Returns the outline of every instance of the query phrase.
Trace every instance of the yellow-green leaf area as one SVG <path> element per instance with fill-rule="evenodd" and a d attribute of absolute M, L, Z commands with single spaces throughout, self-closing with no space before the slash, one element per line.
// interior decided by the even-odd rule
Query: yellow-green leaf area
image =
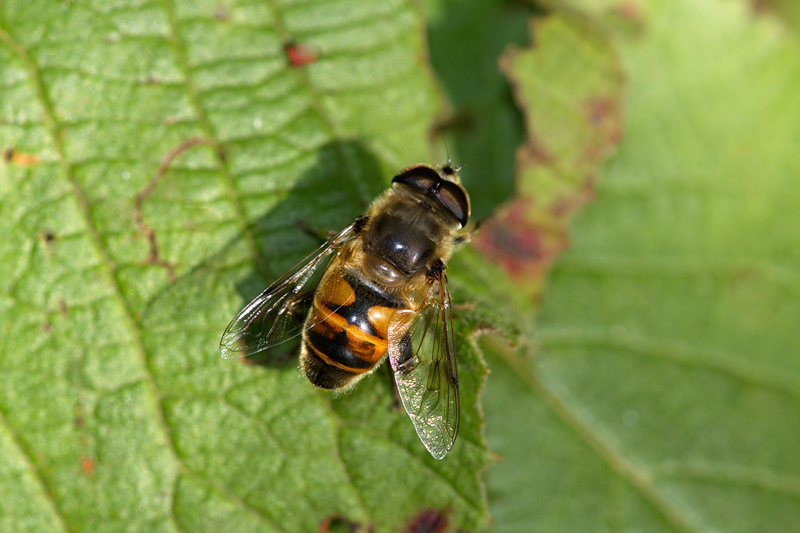
<path fill-rule="evenodd" d="M 793 531 L 800 519 L 800 457 L 794 452 L 800 439 L 800 355 L 798 282 L 800 223 L 796 206 L 800 200 L 800 158 L 796 155 L 800 134 L 800 54 L 796 37 L 771 16 L 755 13 L 746 1 L 655 1 L 635 3 L 636 26 L 608 30 L 626 81 L 621 142 L 594 185 L 592 202 L 576 218 L 570 231 L 571 245 L 552 270 L 545 288 L 534 355 L 494 347 L 486 396 L 487 436 L 491 445 L 505 460 L 489 478 L 489 495 L 498 530 L 515 531 L 524 525 L 548 531 L 748 531 Z M 504 418 L 510 401 L 517 401 L 520 411 Z"/>

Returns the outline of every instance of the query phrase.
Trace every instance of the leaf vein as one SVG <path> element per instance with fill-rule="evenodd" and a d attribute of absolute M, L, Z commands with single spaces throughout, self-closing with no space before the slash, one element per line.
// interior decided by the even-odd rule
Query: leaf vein
<path fill-rule="evenodd" d="M 552 347 L 573 345 L 584 346 L 600 346 L 624 350 L 646 357 L 662 359 L 688 365 L 716 370 L 742 381 L 756 385 L 800 399 L 800 382 L 791 373 L 768 368 L 755 364 L 749 364 L 733 356 L 719 350 L 709 349 L 697 349 L 685 344 L 663 339 L 651 339 L 627 333 L 623 336 L 604 332 L 590 332 L 574 329 L 565 329 L 553 330 L 541 329 L 539 335 L 542 346 Z"/>
<path fill-rule="evenodd" d="M 28 451 L 22 443 L 13 427 L 9 423 L 4 412 L 0 409 L 0 427 L 5 428 L 12 443 L 24 461 L 24 466 L 28 470 L 35 480 L 37 484 L 36 488 L 42 498 L 46 501 L 50 511 L 58 523 L 64 531 L 69 531 L 68 523 L 66 519 L 50 494 L 50 490 L 47 483 L 33 460 L 33 456 Z M 3 39 L 3 30 L 0 28 L 0 39 Z"/>
<path fill-rule="evenodd" d="M 741 486 L 750 487 L 790 496 L 795 499 L 800 500 L 800 477 L 789 475 L 763 468 L 755 468 L 736 465 L 717 464 L 710 462 L 685 462 L 670 461 L 659 466 L 653 473 L 658 477 L 673 479 L 686 479 L 715 482 L 725 484 L 733 483 Z"/>
<path fill-rule="evenodd" d="M 132 346 L 140 361 L 144 372 L 146 385 L 154 400 L 157 423 L 163 434 L 166 444 L 177 464 L 182 464 L 174 446 L 161 403 L 159 392 L 149 365 L 147 355 L 142 342 L 141 335 L 132 311 L 124 295 L 118 280 L 115 275 L 115 266 L 103 244 L 102 238 L 92 219 L 88 200 L 74 174 L 72 166 L 65 156 L 62 141 L 62 132 L 55 119 L 54 108 L 45 90 L 40 71 L 23 47 L 18 44 L 0 27 L 0 39 L 11 46 L 26 66 L 35 85 L 37 96 L 42 107 L 42 114 L 54 146 L 60 157 L 60 163 L 63 174 L 71 185 L 73 194 L 89 238 L 105 270 L 106 280 L 112 291 L 114 298 L 120 305 L 125 315 L 127 326 L 131 333 Z M 170 499 L 174 498 L 174 493 L 169 495 Z"/>
<path fill-rule="evenodd" d="M 598 455 L 618 476 L 625 480 L 641 494 L 643 498 L 662 514 L 667 521 L 680 531 L 688 532 L 700 529 L 688 523 L 681 509 L 675 506 L 656 486 L 653 474 L 630 462 L 609 443 L 604 439 L 602 433 L 596 431 L 588 421 L 563 401 L 557 392 L 551 389 L 526 363 L 510 352 L 499 352 L 501 357 L 524 383 L 535 393 L 539 394 L 555 415 Z"/>

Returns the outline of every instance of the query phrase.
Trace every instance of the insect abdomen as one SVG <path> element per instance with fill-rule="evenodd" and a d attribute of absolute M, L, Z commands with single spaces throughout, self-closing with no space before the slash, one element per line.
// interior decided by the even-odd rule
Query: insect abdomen
<path fill-rule="evenodd" d="M 388 346 L 387 338 L 389 321 L 400 305 L 377 292 L 372 288 L 352 276 L 344 275 L 340 269 L 325 276 L 316 293 L 306 323 L 301 361 L 304 372 L 315 385 L 328 389 L 338 389 L 352 384 L 375 367 L 385 356 Z"/>

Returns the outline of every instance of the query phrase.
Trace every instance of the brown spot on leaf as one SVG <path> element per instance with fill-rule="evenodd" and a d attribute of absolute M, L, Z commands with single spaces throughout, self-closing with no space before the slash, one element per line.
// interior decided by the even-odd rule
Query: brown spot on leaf
<path fill-rule="evenodd" d="M 791 10 L 787 6 L 792 5 L 782 0 L 751 0 L 749 1 L 751 12 L 756 16 L 772 15 L 780 18 L 792 15 L 791 14 Z"/>
<path fill-rule="evenodd" d="M 224 143 L 220 143 L 217 147 L 217 155 L 223 164 L 227 163 L 228 159 L 229 145 Z"/>
<path fill-rule="evenodd" d="M 321 533 L 339 533 L 343 532 L 354 533 L 371 533 L 375 530 L 374 525 L 370 524 L 364 524 L 352 521 L 338 514 L 335 514 L 328 517 L 320 524 L 319 531 Z"/>
<path fill-rule="evenodd" d="M 548 206 L 548 210 L 551 215 L 557 219 L 561 220 L 565 227 L 570 216 L 584 205 L 590 201 L 594 194 L 594 178 L 590 177 L 584 183 L 582 188 L 577 190 L 572 194 L 562 196 L 556 199 Z"/>
<path fill-rule="evenodd" d="M 408 524 L 406 531 L 408 533 L 445 533 L 449 524 L 449 520 L 444 512 L 434 509 L 427 509 L 419 512 Z"/>
<path fill-rule="evenodd" d="M 165 268 L 172 284 L 176 281 L 174 270 L 174 265 L 160 258 L 155 233 L 151 227 L 145 223 L 142 209 L 144 201 L 152 194 L 169 168 L 170 164 L 181 154 L 191 148 L 198 145 L 209 145 L 213 146 L 213 142 L 206 138 L 194 137 L 182 142 L 168 152 L 162 159 L 154 177 L 142 191 L 135 197 L 135 210 L 134 214 L 137 226 L 147 239 L 150 247 L 150 253 L 145 263 L 161 266 Z M 134 234 L 134 238 L 138 238 L 138 235 Z"/>
<path fill-rule="evenodd" d="M 218 20 L 224 22 L 230 20 L 230 7 L 226 4 L 220 3 L 215 6 L 214 12 L 214 17 Z"/>
<path fill-rule="evenodd" d="M 595 131 L 595 135 L 586 146 L 586 153 L 591 161 L 602 161 L 613 147 L 619 143 L 622 137 L 622 120 L 619 100 L 615 98 L 596 98 L 588 101 L 585 105 L 589 124 Z"/>
<path fill-rule="evenodd" d="M 39 241 L 41 242 L 45 252 L 48 257 L 52 256 L 53 252 L 53 246 L 57 239 L 56 235 L 52 231 L 46 230 L 38 234 Z"/>
<path fill-rule="evenodd" d="M 21 166 L 33 166 L 39 163 L 40 161 L 39 157 L 35 155 L 22 153 L 18 151 L 12 146 L 3 150 L 2 155 L 3 161 L 8 164 L 15 164 Z"/>
<path fill-rule="evenodd" d="M 522 168 L 535 165 L 552 165 L 555 161 L 555 157 L 548 151 L 546 147 L 537 141 L 534 135 L 530 135 L 531 138 L 528 144 L 521 148 L 517 155 L 518 166 Z"/>
<path fill-rule="evenodd" d="M 739 285 L 745 285 L 757 281 L 761 274 L 759 270 L 751 266 L 746 266 L 748 267 L 739 268 L 732 272 L 730 276 L 730 285 L 734 288 Z"/>

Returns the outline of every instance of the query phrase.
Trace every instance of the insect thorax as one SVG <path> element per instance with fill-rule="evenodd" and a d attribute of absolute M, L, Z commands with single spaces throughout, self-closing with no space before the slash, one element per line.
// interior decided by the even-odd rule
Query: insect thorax
<path fill-rule="evenodd" d="M 440 259 L 446 261 L 451 254 L 453 237 L 459 228 L 459 224 L 440 207 L 424 196 L 393 189 L 374 203 L 370 210 L 370 217 L 362 238 L 365 255 L 363 267 L 367 274 L 389 287 L 400 285 L 420 274 L 424 274 L 433 263 Z"/>

